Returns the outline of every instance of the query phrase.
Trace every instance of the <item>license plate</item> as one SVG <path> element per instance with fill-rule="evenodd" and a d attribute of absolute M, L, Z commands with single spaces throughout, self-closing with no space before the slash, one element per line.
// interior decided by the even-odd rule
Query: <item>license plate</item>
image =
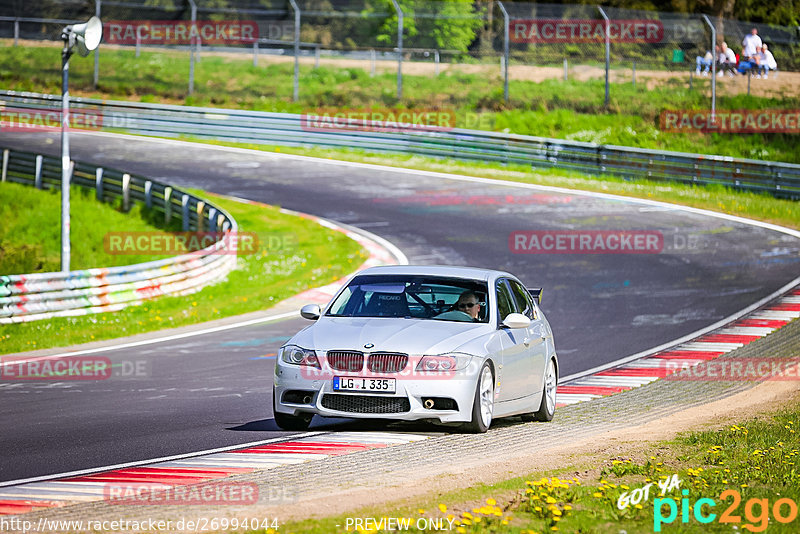
<path fill-rule="evenodd" d="M 378 392 L 387 393 L 395 393 L 396 387 L 396 379 L 392 378 L 373 378 L 351 377 L 333 377 L 333 391 L 340 391 Z"/>

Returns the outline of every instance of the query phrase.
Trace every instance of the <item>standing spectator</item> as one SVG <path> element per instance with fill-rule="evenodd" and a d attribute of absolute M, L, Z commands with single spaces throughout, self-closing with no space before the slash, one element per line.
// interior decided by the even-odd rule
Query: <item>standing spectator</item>
<path fill-rule="evenodd" d="M 761 39 L 758 35 L 757 29 L 753 28 L 750 34 L 746 35 L 742 42 L 743 48 L 743 56 L 742 60 L 745 60 L 753 62 L 756 60 L 752 59 L 760 52 L 763 43 Z"/>
<path fill-rule="evenodd" d="M 705 67 L 702 73 L 704 76 L 708 76 L 712 64 L 714 60 L 714 56 L 712 55 L 711 51 L 707 51 L 705 56 L 696 56 L 696 72 L 698 76 L 701 74 L 701 66 Z M 718 54 L 719 50 L 719 47 L 716 47 Z"/>
<path fill-rule="evenodd" d="M 768 71 L 770 70 L 777 71 L 777 64 L 771 51 L 769 51 L 767 44 L 763 44 L 759 56 L 759 68 L 761 73 L 763 73 L 763 78 L 766 79 L 768 78 Z"/>
<path fill-rule="evenodd" d="M 726 42 L 723 42 L 719 51 L 717 60 L 718 62 L 718 75 L 719 77 L 723 76 L 725 70 L 728 71 L 729 76 L 733 77 L 736 69 L 737 61 L 736 57 L 733 51 L 728 47 Z"/>

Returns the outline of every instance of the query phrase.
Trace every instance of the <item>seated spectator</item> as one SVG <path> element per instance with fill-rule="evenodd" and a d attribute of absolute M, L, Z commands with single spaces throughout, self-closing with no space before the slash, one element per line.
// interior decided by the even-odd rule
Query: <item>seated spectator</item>
<path fill-rule="evenodd" d="M 741 58 L 742 58 L 739 62 L 736 70 L 743 75 L 747 76 L 749 74 L 754 76 L 757 65 L 756 61 L 754 57 L 746 58 L 743 50 Z"/>
<path fill-rule="evenodd" d="M 733 51 L 727 45 L 727 43 L 723 42 L 719 51 L 717 59 L 718 76 L 723 77 L 724 71 L 728 71 L 729 76 L 734 76 L 737 63 L 737 59 Z"/>
<path fill-rule="evenodd" d="M 712 64 L 714 60 L 714 56 L 712 55 L 711 51 L 707 51 L 705 56 L 696 56 L 696 72 L 698 76 L 701 74 L 701 66 L 705 67 L 702 73 L 703 76 L 708 76 Z M 717 47 L 717 51 L 719 51 L 719 47 Z"/>
<path fill-rule="evenodd" d="M 758 65 L 760 74 L 764 79 L 768 79 L 768 71 L 770 70 L 777 71 L 777 64 L 772 53 L 769 50 L 767 44 L 763 44 L 760 52 L 758 56 L 759 60 Z"/>
<path fill-rule="evenodd" d="M 755 62 L 755 57 L 760 51 L 763 44 L 760 37 L 757 34 L 757 29 L 753 28 L 750 34 L 746 35 L 742 43 L 743 47 L 742 60 L 746 60 L 751 62 Z"/>

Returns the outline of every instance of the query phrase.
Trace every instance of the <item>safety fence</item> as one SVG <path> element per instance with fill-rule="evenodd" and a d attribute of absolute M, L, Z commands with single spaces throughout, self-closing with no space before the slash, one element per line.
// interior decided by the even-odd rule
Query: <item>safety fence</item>
<path fill-rule="evenodd" d="M 163 213 L 165 225 L 176 219 L 180 220 L 184 231 L 196 231 L 213 236 L 214 243 L 201 250 L 151 262 L 116 267 L 45 273 L 0 276 L 0 324 L 26 322 L 55 317 L 73 316 L 120 310 L 126 306 L 164 295 L 182 295 L 194 292 L 223 278 L 236 267 L 237 259 L 232 238 L 237 233 L 237 225 L 234 219 L 222 209 L 192 194 L 149 178 L 84 163 L 73 162 L 72 184 L 95 190 L 98 202 L 121 202 L 122 210 L 128 210 L 134 201 L 144 203 L 146 207 Z M 44 189 L 61 187 L 61 159 L 28 152 L 2 149 L 2 180 Z"/>
<path fill-rule="evenodd" d="M 567 169 L 594 175 L 607 175 L 698 184 L 718 184 L 744 190 L 766 192 L 778 197 L 800 199 L 800 165 L 738 158 L 626 147 L 457 128 L 425 127 L 409 124 L 351 120 L 339 121 L 336 117 L 310 114 L 291 114 L 89 99 L 72 100 L 74 113 L 94 114 L 98 128 L 132 134 L 174 138 L 186 136 L 232 142 L 255 143 L 277 146 L 355 148 L 373 152 L 410 154 L 462 160 L 528 165 L 541 169 Z M 25 110 L 60 109 L 60 96 L 0 91 L 0 97 L 8 109 Z"/>

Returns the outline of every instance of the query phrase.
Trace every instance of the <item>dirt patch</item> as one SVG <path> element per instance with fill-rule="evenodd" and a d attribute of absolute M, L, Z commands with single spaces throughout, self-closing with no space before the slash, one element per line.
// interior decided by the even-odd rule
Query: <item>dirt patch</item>
<path fill-rule="evenodd" d="M 611 431 L 559 447 L 544 450 L 526 451 L 503 457 L 431 468 L 424 473 L 410 474 L 398 481 L 393 473 L 388 479 L 379 477 L 369 480 L 370 488 L 360 487 L 338 493 L 336 499 L 318 497 L 282 506 L 271 511 L 284 521 L 323 517 L 342 514 L 362 508 L 400 502 L 408 499 L 428 497 L 483 483 L 493 483 L 535 472 L 557 470 L 573 466 L 589 469 L 613 457 L 634 455 L 652 448 L 655 442 L 671 439 L 681 432 L 722 426 L 727 423 L 745 420 L 760 414 L 770 413 L 786 405 L 800 401 L 800 381 L 769 381 L 741 393 L 701 406 L 691 408 L 644 424 Z"/>

